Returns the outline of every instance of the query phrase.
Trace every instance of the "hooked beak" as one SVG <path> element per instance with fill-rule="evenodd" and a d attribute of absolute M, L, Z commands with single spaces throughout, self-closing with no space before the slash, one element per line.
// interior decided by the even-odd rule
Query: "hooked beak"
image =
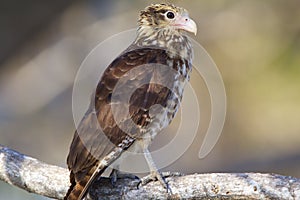
<path fill-rule="evenodd" d="M 178 29 L 184 30 L 188 32 L 194 33 L 196 36 L 197 32 L 197 26 L 195 22 L 190 18 L 188 17 L 190 16 L 184 15 L 179 15 L 174 21 L 173 26 L 177 28 Z"/>

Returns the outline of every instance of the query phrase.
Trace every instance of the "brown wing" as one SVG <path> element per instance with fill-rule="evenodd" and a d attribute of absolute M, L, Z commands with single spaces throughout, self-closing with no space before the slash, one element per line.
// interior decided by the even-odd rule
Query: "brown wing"
<path fill-rule="evenodd" d="M 165 107 L 168 99 L 173 95 L 171 89 L 160 84 L 155 84 L 154 81 L 161 80 L 170 83 L 174 82 L 175 75 L 169 75 L 167 67 L 156 71 L 154 67 L 160 64 L 165 66 L 172 61 L 165 50 L 159 49 L 144 48 L 142 49 L 137 49 L 124 53 L 113 61 L 105 71 L 97 87 L 95 98 L 95 102 L 92 102 L 90 107 L 74 135 L 67 161 L 68 166 L 71 172 L 70 178 L 72 184 L 65 199 L 77 199 L 84 196 L 89 186 L 96 178 L 102 174 L 106 167 L 118 158 L 124 150 L 128 148 L 141 133 L 139 128 L 147 126 L 150 122 L 149 110 L 152 105 L 159 104 Z M 177 71 L 179 66 L 185 62 L 178 59 L 174 68 Z M 128 108 L 129 114 L 125 112 L 123 108 Z M 130 95 L 129 100 L 123 97 Z M 118 119 L 114 118 L 117 114 Z M 115 110 L 111 108 L 114 106 Z"/>

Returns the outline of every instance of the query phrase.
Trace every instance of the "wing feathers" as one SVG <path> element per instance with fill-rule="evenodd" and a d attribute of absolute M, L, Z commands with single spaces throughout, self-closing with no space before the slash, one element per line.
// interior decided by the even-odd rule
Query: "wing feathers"
<path fill-rule="evenodd" d="M 175 77 L 168 78 L 165 74 L 167 71 L 156 72 L 150 63 L 155 63 L 165 65 L 171 60 L 165 50 L 159 49 L 144 48 L 142 49 L 137 49 L 124 53 L 114 60 L 111 64 L 105 71 L 96 89 L 95 102 L 91 102 L 91 106 L 82 120 L 74 135 L 67 161 L 71 174 L 71 186 L 66 199 L 76 199 L 84 197 L 91 183 L 102 174 L 106 167 L 114 161 L 133 143 L 139 132 L 134 126 L 126 126 L 128 134 L 121 129 L 116 122 L 111 108 L 112 104 L 112 98 L 114 98 L 114 106 L 121 106 L 129 108 L 130 116 L 125 115 L 123 109 L 119 110 L 118 116 L 124 116 L 121 121 L 125 124 L 130 120 L 132 120 L 141 127 L 148 126 L 150 119 L 149 110 L 152 105 L 158 104 L 165 106 L 168 99 L 172 95 L 172 91 L 162 85 L 151 83 L 149 82 L 165 78 L 167 82 L 172 82 Z M 129 102 L 125 102 L 124 98 L 133 88 L 135 90 L 130 98 Z M 124 89 L 112 94 L 117 85 L 124 86 Z M 144 71 L 138 70 L 132 70 L 144 65 L 147 66 Z M 139 86 L 140 82 L 150 83 Z M 174 65 L 173 68 L 178 67 Z"/>

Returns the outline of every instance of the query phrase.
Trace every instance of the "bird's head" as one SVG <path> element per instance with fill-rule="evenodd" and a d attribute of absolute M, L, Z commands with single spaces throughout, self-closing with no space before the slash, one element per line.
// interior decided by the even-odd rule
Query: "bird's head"
<path fill-rule="evenodd" d="M 196 34 L 197 32 L 197 28 L 196 24 L 189 16 L 187 11 L 183 8 L 177 7 L 171 4 L 152 4 L 144 9 L 140 14 L 139 23 L 139 29 L 144 29 L 161 30 L 161 29 L 165 30 L 181 32 L 184 31 L 190 32 Z"/>

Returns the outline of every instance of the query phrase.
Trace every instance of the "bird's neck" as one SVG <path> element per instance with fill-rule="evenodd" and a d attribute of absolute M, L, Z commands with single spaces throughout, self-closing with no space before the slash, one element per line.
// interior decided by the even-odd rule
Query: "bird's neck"
<path fill-rule="evenodd" d="M 192 46 L 190 41 L 188 37 L 182 32 L 178 32 L 177 30 L 169 29 L 163 29 L 153 30 L 152 28 L 144 27 L 140 27 L 138 30 L 136 40 L 135 38 L 134 45 L 135 45 L 139 47 L 150 47 L 157 48 L 162 49 L 160 48 L 166 49 L 169 53 L 171 58 L 172 57 L 180 57 L 188 60 L 191 61 L 193 56 Z"/>

